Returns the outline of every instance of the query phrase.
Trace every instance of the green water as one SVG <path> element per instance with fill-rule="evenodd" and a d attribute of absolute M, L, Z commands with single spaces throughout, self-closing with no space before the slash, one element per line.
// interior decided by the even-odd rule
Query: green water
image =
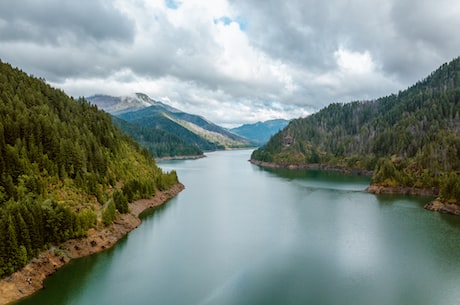
<path fill-rule="evenodd" d="M 46 289 L 16 304 L 83 304 L 109 305 L 121 304 L 316 304 L 460 304 L 460 217 L 448 216 L 426 211 L 422 207 L 430 198 L 394 196 L 376 196 L 362 192 L 369 183 L 369 178 L 313 171 L 264 170 L 247 162 L 251 151 L 211 152 L 206 159 L 162 162 L 160 166 L 167 170 L 176 169 L 186 189 L 166 205 L 144 214 L 142 225 L 111 249 L 100 254 L 78 260 L 60 270 L 46 281 Z"/>

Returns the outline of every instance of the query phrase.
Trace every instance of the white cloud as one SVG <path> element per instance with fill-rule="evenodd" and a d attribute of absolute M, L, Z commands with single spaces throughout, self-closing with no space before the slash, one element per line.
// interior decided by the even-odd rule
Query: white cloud
<path fill-rule="evenodd" d="M 347 74 L 354 75 L 360 75 L 364 74 L 375 73 L 375 64 L 372 59 L 370 53 L 367 51 L 361 53 L 359 52 L 353 52 L 343 48 L 339 48 L 334 54 L 337 63 L 341 71 Z"/>
<path fill-rule="evenodd" d="M 34 75 L 41 76 L 74 96 L 87 96 L 98 93 L 120 95 L 143 92 L 156 99 L 161 99 L 180 109 L 202 115 L 219 124 L 231 125 L 280 117 L 292 118 L 306 115 L 323 107 L 332 102 L 375 98 L 401 90 L 424 77 L 443 63 L 459 55 L 460 43 L 456 30 L 460 25 L 460 4 L 453 0 L 440 0 L 435 4 L 430 0 L 387 1 L 375 3 L 363 0 L 334 0 L 323 2 L 312 0 L 267 0 L 262 4 L 255 0 L 189 0 L 185 1 L 143 0 L 84 0 L 70 4 L 55 0 L 24 0 L 31 5 L 19 5 L 15 0 L 5 0 L 0 5 L 0 58 Z"/>

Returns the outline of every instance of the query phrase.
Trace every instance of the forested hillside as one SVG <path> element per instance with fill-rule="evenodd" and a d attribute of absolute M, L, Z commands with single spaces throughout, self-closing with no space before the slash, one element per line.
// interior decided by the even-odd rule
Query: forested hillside
<path fill-rule="evenodd" d="M 158 190 L 167 189 L 177 182 L 176 172 L 164 173 L 156 165 L 151 155 L 113 126 L 109 115 L 82 99 L 76 101 L 59 90 L 53 89 L 43 80 L 32 77 L 0 61 L 0 270 L 0 277 L 7 275 L 23 266 L 40 251 L 52 244 L 60 243 L 71 238 L 85 236 L 89 228 L 111 224 L 117 213 L 126 213 L 129 208 L 128 202 L 140 198 L 150 197 Z"/>
<path fill-rule="evenodd" d="M 346 168 L 373 170 L 372 183 L 377 185 L 440 189 L 440 196 L 446 201 L 452 200 L 460 203 L 460 58 L 448 63 L 443 65 L 424 80 L 399 93 L 372 101 L 355 102 L 344 104 L 335 103 L 308 117 L 292 121 L 287 127 L 278 133 L 263 147 L 253 152 L 252 159 L 282 165 L 280 166 L 319 163 Z"/>
<path fill-rule="evenodd" d="M 212 142 L 200 136 L 173 120 L 163 112 L 161 108 L 152 106 L 138 111 L 125 113 L 119 115 L 120 118 L 134 124 L 150 128 L 163 130 L 176 136 L 188 144 L 197 146 L 202 150 L 210 151 L 215 150 L 224 149 L 225 147 L 221 144 Z"/>
<path fill-rule="evenodd" d="M 180 156 L 199 156 L 204 155 L 202 150 L 197 146 L 199 145 L 188 144 L 183 140 L 175 135 L 164 130 L 149 127 L 137 124 L 134 124 L 123 120 L 116 117 L 112 117 L 112 122 L 124 132 L 129 135 L 138 142 L 141 146 L 145 148 L 156 158 Z"/>
<path fill-rule="evenodd" d="M 162 102 L 153 100 L 145 94 L 139 93 L 129 96 L 115 97 L 103 95 L 97 95 L 87 98 L 93 103 L 100 106 L 107 111 L 121 119 L 130 123 L 130 127 L 124 129 L 137 140 L 141 133 L 149 132 L 148 141 L 145 137 L 141 142 L 146 147 L 155 147 L 162 146 L 161 151 L 164 156 L 185 156 L 190 155 L 190 150 L 195 151 L 197 149 L 207 151 L 219 150 L 231 148 L 235 148 L 252 147 L 253 145 L 249 140 L 213 123 L 201 116 L 188 113 L 170 106 Z M 180 144 L 177 148 L 170 143 L 164 142 L 168 137 L 175 143 Z M 161 131 L 161 133 L 153 134 L 155 130 Z M 178 137 L 183 143 L 176 142 Z M 199 155 L 196 152 L 191 155 Z M 164 149 L 170 148 L 169 152 Z M 140 128 L 135 128 L 136 124 Z"/>

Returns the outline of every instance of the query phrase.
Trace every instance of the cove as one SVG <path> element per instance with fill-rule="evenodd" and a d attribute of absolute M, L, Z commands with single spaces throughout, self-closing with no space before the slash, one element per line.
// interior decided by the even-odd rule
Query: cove
<path fill-rule="evenodd" d="M 460 299 L 460 217 L 428 212 L 421 207 L 431 198 L 395 196 L 377 196 L 363 192 L 369 184 L 369 178 L 317 171 L 264 169 L 247 162 L 252 151 L 244 150 L 208 153 L 206 159 L 165 161 L 158 164 L 165 170 L 176 170 L 186 189 L 162 207 L 144 213 L 142 224 L 114 247 L 102 253 L 75 261 L 60 270 L 45 282 L 45 289 L 15 304 L 243 304 L 456 304 Z"/>

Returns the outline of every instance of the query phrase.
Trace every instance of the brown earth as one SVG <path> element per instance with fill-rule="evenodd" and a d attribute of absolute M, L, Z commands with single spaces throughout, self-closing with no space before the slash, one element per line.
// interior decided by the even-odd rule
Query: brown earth
<path fill-rule="evenodd" d="M 156 162 L 171 160 L 193 160 L 207 157 L 204 155 L 189 155 L 187 156 L 172 156 L 156 158 L 155 159 Z"/>
<path fill-rule="evenodd" d="M 256 165 L 264 167 L 273 168 L 302 169 L 316 169 L 328 171 L 335 171 L 355 174 L 359 175 L 372 176 L 373 172 L 359 169 L 352 169 L 330 166 L 326 164 L 283 164 L 261 161 L 250 159 L 249 162 Z M 398 187 L 375 185 L 371 185 L 364 191 L 375 194 L 399 194 L 404 195 L 427 196 L 437 197 L 439 194 L 439 188 L 427 188 L 405 187 L 398 186 Z M 423 207 L 427 210 L 433 211 L 445 214 L 460 215 L 460 203 L 446 202 L 438 199 L 428 203 Z"/>
<path fill-rule="evenodd" d="M 129 232 L 138 227 L 141 222 L 139 215 L 147 209 L 159 206 L 163 204 L 171 198 L 175 196 L 185 188 L 182 184 L 178 183 L 170 189 L 166 191 L 157 191 L 153 198 L 139 200 L 130 204 L 130 212 L 126 214 L 119 214 L 112 225 L 99 229 L 90 229 L 86 238 L 76 239 L 70 240 L 58 246 L 54 246 L 43 252 L 36 258 L 32 260 L 22 269 L 5 278 L 0 280 L 0 305 L 7 304 L 30 295 L 43 288 L 43 283 L 45 279 L 67 263 L 74 259 L 86 256 L 106 250 L 116 244 L 116 242 Z"/>
<path fill-rule="evenodd" d="M 439 192 L 438 188 L 424 188 L 402 187 L 389 187 L 385 186 L 371 185 L 366 190 L 367 192 L 375 194 L 398 194 L 409 195 L 428 196 L 432 196 L 434 197 L 438 196 Z M 456 203 L 452 202 L 448 202 L 442 201 L 439 198 L 426 204 L 424 207 L 427 210 L 441 213 L 445 214 L 460 215 L 460 205 Z"/>
<path fill-rule="evenodd" d="M 374 185 L 370 185 L 366 190 L 366 192 L 377 194 L 397 194 L 406 195 L 429 196 L 437 196 L 440 191 L 436 188 L 423 188 L 409 187 L 405 187 L 397 186 L 399 187 L 386 186 Z"/>
<path fill-rule="evenodd" d="M 435 200 L 425 205 L 424 208 L 431 211 L 435 211 L 440 213 L 447 214 L 460 215 L 460 206 L 459 204 L 451 203 L 447 203 L 439 200 Z"/>
<path fill-rule="evenodd" d="M 250 159 L 249 162 L 256 165 L 263 167 L 272 168 L 284 168 L 293 170 L 300 169 L 305 169 L 322 170 L 326 171 L 346 173 L 358 175 L 369 176 L 373 176 L 373 171 L 363 169 L 355 168 L 349 168 L 329 165 L 324 163 L 312 163 L 290 164 L 285 164 L 270 162 L 261 161 Z"/>

